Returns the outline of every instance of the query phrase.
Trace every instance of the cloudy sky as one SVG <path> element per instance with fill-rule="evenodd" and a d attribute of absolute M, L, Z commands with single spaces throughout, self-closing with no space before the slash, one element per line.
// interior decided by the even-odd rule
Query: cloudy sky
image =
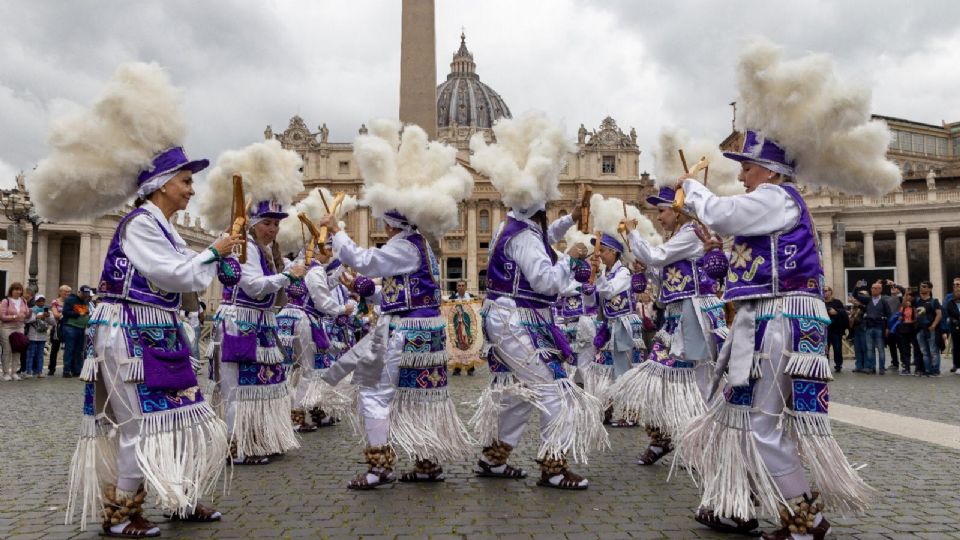
<path fill-rule="evenodd" d="M 872 87 L 875 113 L 930 123 L 960 121 L 960 23 L 960 4 L 954 0 L 909 2 L 902 0 L 763 2 L 688 0 L 663 2 L 623 0 L 438 0 L 436 25 L 438 81 L 445 78 L 463 26 L 481 78 L 500 93 L 515 114 L 537 108 L 564 120 L 572 139 L 580 123 L 595 129 L 606 115 L 614 117 L 623 129 L 637 128 L 643 168 L 652 169 L 651 151 L 662 126 L 681 126 L 693 135 L 720 140 L 729 132 L 737 50 L 751 36 L 763 35 L 784 45 L 790 58 L 810 51 L 832 53 L 842 71 Z M 125 2 L 0 0 L 0 114 L 0 185 L 11 185 L 16 170 L 30 170 L 47 152 L 46 135 L 50 120 L 72 106 L 89 103 L 119 63 L 130 60 L 155 61 L 168 68 L 176 85 L 183 87 L 190 131 L 186 146 L 191 155 L 214 158 L 222 151 L 260 140 L 266 124 L 282 132 L 292 115 L 299 114 L 313 130 L 326 121 L 331 141 L 350 142 L 361 123 L 375 117 L 396 116 L 398 108 L 400 21 L 400 0 L 250 0 Z"/>

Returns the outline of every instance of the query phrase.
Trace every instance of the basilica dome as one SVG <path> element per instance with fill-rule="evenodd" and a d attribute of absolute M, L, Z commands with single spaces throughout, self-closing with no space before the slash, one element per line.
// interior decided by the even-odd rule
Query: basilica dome
<path fill-rule="evenodd" d="M 461 33 L 461 44 L 459 49 L 454 55 L 451 64 L 451 71 L 444 82 L 437 86 L 437 109 L 438 127 L 442 128 L 455 126 L 471 126 L 477 128 L 491 128 L 498 118 L 511 118 L 510 110 L 499 94 L 481 81 L 475 70 L 476 65 L 465 44 L 465 35 Z"/>

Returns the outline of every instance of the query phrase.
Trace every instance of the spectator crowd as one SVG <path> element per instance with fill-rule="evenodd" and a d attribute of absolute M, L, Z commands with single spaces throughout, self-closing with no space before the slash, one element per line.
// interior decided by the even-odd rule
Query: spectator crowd
<path fill-rule="evenodd" d="M 92 287 L 83 284 L 76 292 L 68 285 L 60 285 L 57 297 L 50 301 L 42 294 L 37 294 L 17 281 L 8 286 L 5 297 L 0 302 L 0 380 L 5 381 L 16 381 L 57 375 L 58 359 L 62 355 L 62 367 L 61 376 L 65 378 L 79 377 L 83 366 L 86 332 L 97 301 Z M 194 332 L 199 332 L 204 315 L 195 311 L 182 313 L 183 322 Z M 199 358 L 199 350 L 193 349 L 194 356 Z M 201 301 L 200 310 L 206 309 Z"/>
<path fill-rule="evenodd" d="M 825 290 L 825 299 L 830 319 L 827 348 L 834 361 L 834 371 L 838 373 L 843 370 L 844 340 L 851 344 L 855 360 L 853 372 L 884 375 L 888 368 L 904 375 L 936 377 L 941 375 L 941 356 L 951 355 L 950 373 L 957 373 L 960 368 L 960 276 L 952 280 L 952 291 L 941 301 L 933 295 L 933 284 L 929 281 L 921 281 L 916 290 L 885 279 L 869 284 L 861 280 L 843 303 L 828 286 Z"/>

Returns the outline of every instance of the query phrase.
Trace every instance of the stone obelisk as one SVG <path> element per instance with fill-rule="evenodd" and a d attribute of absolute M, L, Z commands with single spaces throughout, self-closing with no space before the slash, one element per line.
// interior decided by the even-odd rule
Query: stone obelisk
<path fill-rule="evenodd" d="M 435 0 L 402 0 L 402 22 L 400 80 L 400 98 L 399 117 L 402 122 L 416 124 L 425 130 L 432 141 L 437 135 L 437 127 L 435 25 Z"/>

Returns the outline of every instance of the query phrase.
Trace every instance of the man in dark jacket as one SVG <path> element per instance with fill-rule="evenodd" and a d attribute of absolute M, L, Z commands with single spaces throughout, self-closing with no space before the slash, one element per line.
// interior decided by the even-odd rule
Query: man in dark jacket
<path fill-rule="evenodd" d="M 956 373 L 960 368 L 960 277 L 954 277 L 952 284 L 952 292 L 945 297 L 943 307 L 944 309 L 952 345 L 952 366 L 949 372 Z"/>
<path fill-rule="evenodd" d="M 828 332 L 827 351 L 828 355 L 831 348 L 833 349 L 834 366 L 834 370 L 837 374 L 842 371 L 843 362 L 842 339 L 848 327 L 849 322 L 847 313 L 843 303 L 834 297 L 833 290 L 830 286 L 824 288 L 824 298 L 831 322 L 828 328 Z"/>
<path fill-rule="evenodd" d="M 892 314 L 889 303 L 882 297 L 883 283 L 878 281 L 871 285 L 869 298 L 858 298 L 864 306 L 863 322 L 866 339 L 866 351 L 865 368 L 868 373 L 873 372 L 878 366 L 880 376 L 886 373 L 885 341 L 888 331 L 887 323 Z M 876 365 L 879 359 L 879 366 Z"/>

